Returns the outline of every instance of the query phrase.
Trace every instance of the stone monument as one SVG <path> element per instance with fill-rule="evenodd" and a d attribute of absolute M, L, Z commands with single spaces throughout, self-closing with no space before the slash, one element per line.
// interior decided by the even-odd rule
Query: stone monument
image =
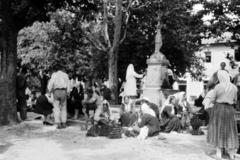
<path fill-rule="evenodd" d="M 162 106 L 165 100 L 165 97 L 162 91 L 162 89 L 161 87 L 164 80 L 168 76 L 167 71 L 169 63 L 169 61 L 160 51 L 160 50 L 162 46 L 162 42 L 161 27 L 160 20 L 157 25 L 157 32 L 155 38 L 155 50 L 154 52 L 147 61 L 148 66 L 147 71 L 146 78 L 144 84 L 145 87 L 143 89 L 143 97 L 149 98 L 150 102 L 154 103 L 159 106 Z"/>

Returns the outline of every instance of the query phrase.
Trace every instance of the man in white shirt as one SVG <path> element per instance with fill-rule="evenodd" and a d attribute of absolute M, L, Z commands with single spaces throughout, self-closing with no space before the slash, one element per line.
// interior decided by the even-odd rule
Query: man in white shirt
<path fill-rule="evenodd" d="M 60 67 L 56 67 L 56 72 L 53 73 L 49 82 L 48 87 L 48 91 L 52 93 L 53 97 L 53 106 L 54 106 L 53 110 L 55 122 L 57 125 L 57 129 L 66 128 L 67 114 L 67 94 L 69 94 L 70 90 L 70 82 L 69 78 L 67 74 L 60 70 L 61 69 Z"/>

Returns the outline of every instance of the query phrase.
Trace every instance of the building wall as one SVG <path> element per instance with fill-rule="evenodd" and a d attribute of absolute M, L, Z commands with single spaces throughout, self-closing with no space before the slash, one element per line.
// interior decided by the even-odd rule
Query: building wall
<path fill-rule="evenodd" d="M 229 52 L 229 55 L 234 57 L 235 55 L 235 50 L 236 46 L 233 48 L 222 43 L 223 44 L 212 44 L 206 45 L 203 47 L 201 51 L 196 52 L 197 56 L 199 56 L 203 58 L 206 58 L 206 56 L 205 52 L 210 51 L 211 55 L 211 62 L 206 62 L 205 60 L 204 65 L 205 69 L 204 74 L 207 76 L 204 78 L 208 79 L 213 73 L 219 69 L 220 69 L 220 64 L 221 62 L 225 62 L 227 64 L 226 69 L 230 72 L 231 76 L 232 76 L 236 75 L 237 71 L 237 67 L 236 69 L 232 69 L 229 64 L 230 61 L 227 59 L 226 58 L 226 57 Z M 238 62 L 237 62 L 238 64 L 240 63 Z"/>

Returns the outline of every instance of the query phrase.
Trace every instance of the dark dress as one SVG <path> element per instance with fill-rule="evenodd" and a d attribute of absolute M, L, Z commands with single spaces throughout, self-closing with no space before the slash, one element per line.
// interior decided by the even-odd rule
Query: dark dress
<path fill-rule="evenodd" d="M 138 126 L 141 128 L 145 126 L 147 126 L 149 130 L 148 135 L 149 136 L 153 136 L 159 133 L 160 129 L 160 126 L 158 118 L 155 117 L 149 114 L 146 113 L 142 115 L 141 118 L 141 122 L 137 124 L 139 125 Z"/>
<path fill-rule="evenodd" d="M 34 108 L 34 112 L 40 114 L 44 115 L 45 116 L 46 116 L 52 113 L 52 111 L 53 107 L 51 103 L 49 103 L 47 97 L 45 95 L 41 95 L 41 96 L 37 98 L 37 100 L 36 104 Z"/>
<path fill-rule="evenodd" d="M 131 126 L 137 121 L 138 117 L 137 113 L 131 111 L 129 112 L 126 111 L 125 106 L 123 103 L 121 106 L 122 113 L 120 115 L 119 121 L 122 127 L 129 127 Z"/>
<path fill-rule="evenodd" d="M 181 128 L 181 124 L 180 120 L 176 115 L 172 115 L 171 112 L 172 110 L 171 106 L 166 106 L 163 111 L 161 115 L 162 118 L 161 123 L 161 130 L 165 132 L 166 132 L 170 133 L 168 132 L 174 131 L 179 132 Z"/>

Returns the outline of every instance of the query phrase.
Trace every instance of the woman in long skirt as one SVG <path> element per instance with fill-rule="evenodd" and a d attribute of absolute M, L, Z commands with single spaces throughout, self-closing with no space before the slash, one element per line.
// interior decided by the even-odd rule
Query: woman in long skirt
<path fill-rule="evenodd" d="M 237 126 L 234 117 L 235 111 L 233 107 L 234 103 L 235 105 L 237 101 L 237 88 L 230 82 L 230 78 L 229 74 L 225 71 L 221 70 L 217 72 L 217 76 L 219 81 L 219 85 L 218 83 L 213 90 L 213 94 L 212 95 L 211 100 L 214 104 L 210 115 L 210 119 L 207 138 L 207 142 L 211 145 L 215 147 L 217 152 L 216 153 L 217 159 L 221 159 L 222 155 L 222 150 L 224 149 L 229 153 L 230 159 L 234 159 L 234 155 L 237 150 L 239 146 L 238 138 L 237 133 Z"/>

